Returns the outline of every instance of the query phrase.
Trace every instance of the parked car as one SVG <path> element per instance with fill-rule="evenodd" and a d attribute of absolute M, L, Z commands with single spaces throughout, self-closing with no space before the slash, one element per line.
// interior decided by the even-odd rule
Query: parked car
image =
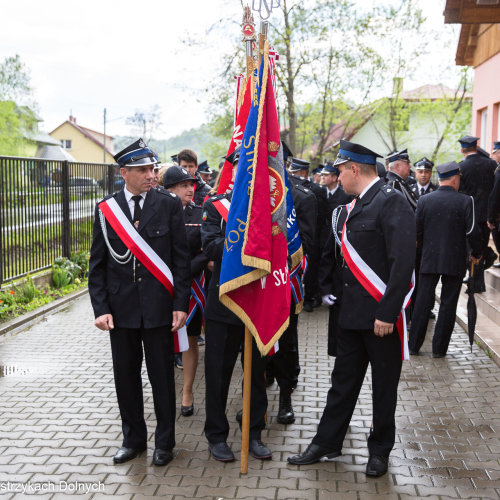
<path fill-rule="evenodd" d="M 116 174 L 115 173 L 113 182 L 112 191 L 116 191 L 119 190 L 124 186 L 125 182 L 123 178 L 120 174 Z M 108 177 L 104 177 L 104 178 L 97 181 L 98 185 L 103 189 L 107 191 L 108 179 Z"/>
<path fill-rule="evenodd" d="M 94 193 L 98 191 L 99 187 L 98 183 L 94 178 L 90 177 L 69 177 L 69 184 L 70 192 L 75 193 L 81 194 L 88 193 Z"/>

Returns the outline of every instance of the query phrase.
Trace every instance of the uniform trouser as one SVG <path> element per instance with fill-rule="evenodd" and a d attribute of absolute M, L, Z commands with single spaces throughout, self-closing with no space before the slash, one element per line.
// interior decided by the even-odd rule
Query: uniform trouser
<path fill-rule="evenodd" d="M 312 442 L 333 451 L 340 451 L 363 383 L 368 364 L 370 362 L 372 374 L 373 422 L 373 431 L 368 440 L 369 455 L 388 456 L 394 445 L 395 439 L 395 413 L 397 401 L 397 390 L 402 364 L 401 346 L 399 336 L 396 331 L 384 337 L 377 337 L 372 330 L 348 330 L 339 328 L 337 335 L 337 355 L 331 378 L 332 385 L 328 393 L 326 405 L 318 427 L 317 433 Z"/>
<path fill-rule="evenodd" d="M 439 312 L 435 326 L 434 334 L 432 344 L 432 350 L 434 354 L 446 354 L 455 322 L 457 305 L 462 283 L 462 277 L 456 276 L 433 274 L 419 274 L 419 288 L 416 300 L 410 332 L 409 349 L 418 353 L 425 339 L 430 311 L 434 303 L 435 293 L 435 289 L 440 277 L 442 283 Z"/>
<path fill-rule="evenodd" d="M 115 385 L 122 423 L 122 428 L 124 437 L 123 446 L 130 448 L 140 448 L 146 445 L 147 439 L 147 431 L 144 415 L 143 393 L 141 373 L 144 347 L 144 351 L 148 376 L 152 389 L 157 424 L 155 434 L 155 447 L 171 451 L 175 445 L 175 390 L 173 360 L 173 336 L 170 326 L 149 329 L 143 328 L 134 329 L 116 328 L 110 332 L 111 345 Z"/>
<path fill-rule="evenodd" d="M 295 303 L 292 298 L 291 305 L 290 321 L 289 325 L 279 340 L 279 349 L 277 353 L 269 359 L 266 371 L 275 376 L 281 392 L 286 393 L 291 393 L 293 388 L 296 384 L 298 374 L 296 368 L 299 362 L 298 343 L 297 327 L 298 321 L 298 314 L 295 314 Z"/>
<path fill-rule="evenodd" d="M 226 407 L 230 383 L 233 371 L 244 336 L 244 326 L 229 324 L 207 319 L 205 327 L 205 371 L 206 393 L 206 417 L 204 429 L 207 440 L 211 443 L 225 442 L 229 434 L 229 423 L 226 416 Z M 266 360 L 259 352 L 254 341 L 252 341 L 253 348 L 252 357 L 252 379 L 250 419 L 250 439 L 260 439 L 262 429 L 265 427 L 265 414 L 267 410 L 267 398 L 264 375 Z"/>
<path fill-rule="evenodd" d="M 319 292 L 319 286 L 318 282 L 319 274 L 319 264 L 320 258 L 319 241 L 317 241 L 313 250 L 308 255 L 308 264 L 307 271 L 305 275 L 303 280 L 305 288 L 305 294 L 304 298 L 305 302 L 312 302 L 316 298 L 318 298 Z"/>

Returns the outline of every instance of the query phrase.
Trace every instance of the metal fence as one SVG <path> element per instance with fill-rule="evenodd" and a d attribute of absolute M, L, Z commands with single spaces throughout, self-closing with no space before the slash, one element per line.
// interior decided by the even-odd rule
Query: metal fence
<path fill-rule="evenodd" d="M 105 195 L 119 189 L 123 183 L 116 165 L 45 160 L 41 159 L 0 156 L 0 284 L 49 267 L 57 257 L 64 256 L 68 257 L 74 252 L 90 250 L 95 203 Z"/>

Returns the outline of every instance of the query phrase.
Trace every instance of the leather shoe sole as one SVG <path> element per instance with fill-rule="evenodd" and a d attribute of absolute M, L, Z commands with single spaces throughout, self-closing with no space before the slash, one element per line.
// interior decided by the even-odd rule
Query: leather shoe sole
<path fill-rule="evenodd" d="M 146 446 L 139 448 L 133 448 L 121 447 L 118 451 L 113 458 L 113 462 L 116 464 L 124 463 L 137 457 L 141 453 L 146 450 Z"/>
<path fill-rule="evenodd" d="M 164 466 L 168 464 L 173 458 L 173 452 L 170 450 L 164 450 L 158 448 L 154 450 L 153 459 L 153 464 L 157 466 Z"/>
<path fill-rule="evenodd" d="M 366 475 L 370 477 L 379 477 L 387 473 L 388 467 L 388 457 L 378 456 L 371 456 L 367 464 L 366 469 Z"/>
<path fill-rule="evenodd" d="M 325 461 L 333 459 L 342 455 L 342 452 L 339 450 L 330 450 L 321 446 L 311 443 L 303 453 L 289 457 L 288 457 L 287 461 L 294 465 L 307 465 L 316 463 L 320 461 Z"/>
<path fill-rule="evenodd" d="M 226 442 L 221 442 L 219 443 L 209 443 L 208 447 L 211 454 L 214 459 L 223 462 L 231 462 L 235 460 L 234 454 L 231 449 Z"/>

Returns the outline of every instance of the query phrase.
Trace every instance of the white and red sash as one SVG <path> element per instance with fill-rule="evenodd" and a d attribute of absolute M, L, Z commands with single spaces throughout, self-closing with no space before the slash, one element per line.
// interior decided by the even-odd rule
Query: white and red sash
<path fill-rule="evenodd" d="M 224 198 L 213 201 L 213 204 L 216 209 L 226 223 L 227 223 L 227 220 L 231 203 L 225 198 Z"/>
<path fill-rule="evenodd" d="M 172 297 L 174 296 L 174 282 L 172 273 L 167 265 L 142 237 L 129 220 L 114 198 L 113 197 L 103 201 L 99 204 L 99 208 L 120 239 L 132 253 L 160 282 L 167 290 Z M 188 349 L 187 334 L 186 329 L 184 328 L 174 332 L 174 345 L 177 353 Z"/>
<path fill-rule="evenodd" d="M 356 199 L 346 206 L 347 212 L 347 216 L 343 227 L 341 245 L 343 255 L 346 263 L 353 274 L 366 291 L 379 303 L 386 290 L 387 286 L 361 257 L 348 240 L 346 230 L 346 224 L 350 213 L 355 204 Z M 401 311 L 396 322 L 396 327 L 401 341 L 402 355 L 403 360 L 409 360 L 409 353 L 405 310 L 409 303 L 411 295 L 413 291 L 415 282 L 415 275 L 413 271 L 409 290 L 404 300 Z"/>

